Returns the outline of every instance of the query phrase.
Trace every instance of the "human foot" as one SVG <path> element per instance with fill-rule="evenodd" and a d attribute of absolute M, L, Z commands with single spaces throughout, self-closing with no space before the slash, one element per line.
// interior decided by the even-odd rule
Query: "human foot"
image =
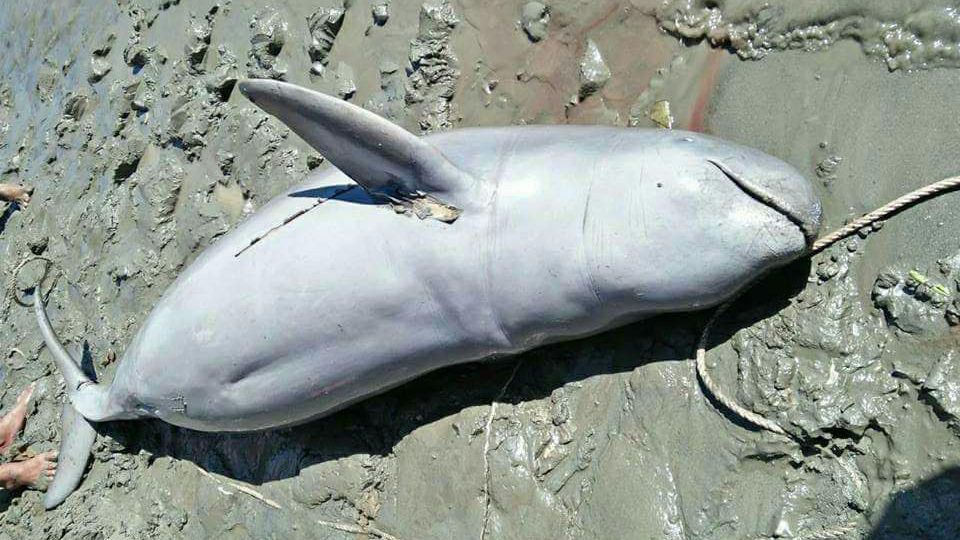
<path fill-rule="evenodd" d="M 18 397 L 14 408 L 0 420 L 0 452 L 5 452 L 13 442 L 20 431 L 23 427 L 30 399 L 35 388 L 35 383 L 31 383 Z"/>
<path fill-rule="evenodd" d="M 0 481 L 5 489 L 10 490 L 34 484 L 43 479 L 50 480 L 55 476 L 57 452 L 52 451 L 37 455 L 24 461 L 9 463 L 0 466 Z"/>

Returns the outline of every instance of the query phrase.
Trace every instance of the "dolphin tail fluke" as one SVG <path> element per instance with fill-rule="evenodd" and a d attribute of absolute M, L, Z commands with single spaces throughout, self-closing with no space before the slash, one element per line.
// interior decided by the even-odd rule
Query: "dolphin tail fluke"
<path fill-rule="evenodd" d="M 49 509 L 58 505 L 76 488 L 82 477 L 96 434 L 92 422 L 135 417 L 110 399 L 109 387 L 95 382 L 84 372 L 59 341 L 49 322 L 42 299 L 38 293 L 34 303 L 36 317 L 46 345 L 53 355 L 55 362 L 67 385 L 68 401 L 63 405 L 61 444 L 56 475 L 44 498 L 44 506 Z"/>
<path fill-rule="evenodd" d="M 77 412 L 68 401 L 63 405 L 61 442 L 56 475 L 46 491 L 43 502 L 46 509 L 51 509 L 57 506 L 67 498 L 76 488 L 80 483 L 96 437 L 96 432 L 90 422 Z"/>

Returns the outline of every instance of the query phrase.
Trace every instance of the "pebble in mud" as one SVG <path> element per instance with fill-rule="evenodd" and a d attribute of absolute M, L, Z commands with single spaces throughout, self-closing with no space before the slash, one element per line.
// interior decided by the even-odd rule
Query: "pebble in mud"
<path fill-rule="evenodd" d="M 945 310 L 945 318 L 947 322 L 950 326 L 956 326 L 960 325 L 960 298 L 955 298 L 952 302 Z"/>
<path fill-rule="evenodd" d="M 872 298 L 874 305 L 883 312 L 888 323 L 904 332 L 917 335 L 938 333 L 944 331 L 952 316 L 948 304 L 952 299 L 950 291 L 940 283 L 917 271 L 908 271 L 904 277 L 893 271 L 886 271 L 879 274 L 874 284 Z"/>
<path fill-rule="evenodd" d="M 549 8 L 541 2 L 534 1 L 526 3 L 522 8 L 521 17 L 521 27 L 531 41 L 535 43 L 540 41 L 546 37 L 550 18 Z"/>
<path fill-rule="evenodd" d="M 251 47 L 248 56 L 248 76 L 256 78 L 281 78 L 286 72 L 286 68 L 277 59 L 286 41 L 286 35 L 288 27 L 287 22 L 279 12 L 271 8 L 264 8 L 251 18 L 249 25 L 252 32 L 250 43 Z"/>
<path fill-rule="evenodd" d="M 425 3 L 421 6 L 417 36 L 411 42 L 408 56 L 412 69 L 407 80 L 405 101 L 411 105 L 416 104 L 419 112 L 419 123 L 421 130 L 425 133 L 450 129 L 454 124 L 456 113 L 452 103 L 460 75 L 459 62 L 451 43 L 451 34 L 460 22 L 451 3 L 445 0 L 438 4 Z"/>
<path fill-rule="evenodd" d="M 311 40 L 308 48 L 308 52 L 311 62 L 311 72 L 316 75 L 322 75 L 328 62 L 328 57 L 344 21 L 345 10 L 341 8 L 320 8 L 309 17 L 307 22 Z"/>
<path fill-rule="evenodd" d="M 579 64 L 580 83 L 579 98 L 583 99 L 595 93 L 605 86 L 611 76 L 611 72 L 608 66 L 607 66 L 597 45 L 592 39 L 587 39 L 584 51 Z"/>
<path fill-rule="evenodd" d="M 106 40 L 98 47 L 93 52 L 93 56 L 90 62 L 90 72 L 87 79 L 90 84 L 95 84 L 101 81 L 112 69 L 112 65 L 107 58 L 112 49 L 113 44 L 116 38 L 115 34 L 109 34 Z"/>
<path fill-rule="evenodd" d="M 825 282 L 839 275 L 845 275 L 847 270 L 847 264 L 845 260 L 841 260 L 838 256 L 834 255 L 825 260 L 821 261 L 817 264 L 816 274 L 820 281 L 821 282 Z"/>
<path fill-rule="evenodd" d="M 829 183 L 837 179 L 836 173 L 843 160 L 839 155 L 831 155 L 818 163 L 815 172 L 818 178 L 819 178 L 825 183 Z"/>
<path fill-rule="evenodd" d="M 92 84 L 98 83 L 100 81 L 112 70 L 112 65 L 105 59 L 98 57 L 96 57 L 90 60 L 90 74 L 88 77 L 88 81 Z"/>
<path fill-rule="evenodd" d="M 937 362 L 923 383 L 923 388 L 926 392 L 932 404 L 937 410 L 939 414 L 948 418 L 953 429 L 960 428 L 960 363 L 957 359 L 956 351 L 948 351 L 939 357 Z"/>
<path fill-rule="evenodd" d="M 345 100 L 351 99 L 357 91 L 354 72 L 351 66 L 343 62 L 339 62 L 337 68 L 336 74 L 337 84 L 337 95 Z"/>
<path fill-rule="evenodd" d="M 374 24 L 378 26 L 383 26 L 388 22 L 390 15 L 390 6 L 388 2 L 382 1 L 372 5 L 371 12 Z"/>
<path fill-rule="evenodd" d="M 190 36 L 184 48 L 190 66 L 194 69 L 198 69 L 206 56 L 210 43 L 212 31 L 211 23 L 212 15 L 203 20 L 192 16 L 188 24 L 189 31 L 188 35 Z"/>

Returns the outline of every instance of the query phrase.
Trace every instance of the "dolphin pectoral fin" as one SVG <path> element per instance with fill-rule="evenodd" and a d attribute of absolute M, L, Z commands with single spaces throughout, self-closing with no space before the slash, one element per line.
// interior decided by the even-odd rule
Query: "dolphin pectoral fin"
<path fill-rule="evenodd" d="M 69 402 L 63 405 L 61 442 L 56 473 L 44 496 L 43 502 L 45 509 L 52 509 L 65 500 L 76 488 L 80 483 L 96 437 L 96 432 L 89 421 L 77 412 Z"/>
<path fill-rule="evenodd" d="M 433 145 L 376 114 L 342 100 L 284 82 L 262 79 L 248 79 L 238 83 L 238 90 L 254 103 L 283 122 L 339 169 L 372 194 L 386 195 L 392 199 L 411 197 L 416 200 L 441 203 L 455 209 L 463 207 L 477 183 L 476 178 L 452 163 Z"/>

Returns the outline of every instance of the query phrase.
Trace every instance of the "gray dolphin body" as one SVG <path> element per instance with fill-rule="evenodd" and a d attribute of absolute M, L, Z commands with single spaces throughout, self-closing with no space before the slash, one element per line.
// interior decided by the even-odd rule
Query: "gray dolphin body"
<path fill-rule="evenodd" d="M 353 105 L 284 82 L 242 81 L 238 87 L 251 100 L 286 123 L 335 165 L 268 203 L 200 255 L 171 286 L 129 346 L 110 386 L 89 381 L 59 343 L 38 300 L 36 310 L 45 339 L 69 388 L 59 472 L 44 503 L 52 508 L 77 486 L 94 437 L 90 422 L 148 417 L 203 431 L 256 431 L 309 421 L 440 367 L 528 350 L 546 343 L 590 335 L 656 314 L 705 308 L 723 302 L 763 272 L 803 255 L 819 225 L 820 207 L 811 185 L 793 168 L 761 152 L 701 134 L 591 126 L 545 126 L 465 129 L 421 138 Z"/>

